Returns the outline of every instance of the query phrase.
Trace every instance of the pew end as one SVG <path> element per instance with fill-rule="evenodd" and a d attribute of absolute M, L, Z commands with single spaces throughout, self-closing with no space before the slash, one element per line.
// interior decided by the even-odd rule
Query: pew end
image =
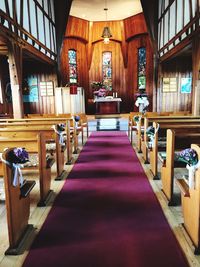
<path fill-rule="evenodd" d="M 5 255 L 18 255 L 23 253 L 25 249 L 24 246 L 25 242 L 30 236 L 34 231 L 34 226 L 28 223 L 29 219 L 30 211 L 30 193 L 35 185 L 35 181 L 25 181 L 23 185 L 17 184 L 15 187 L 13 184 L 13 171 L 12 167 L 5 162 L 8 162 L 10 153 L 12 152 L 14 148 L 10 148 L 5 150 L 2 156 L 3 160 L 4 160 L 3 164 L 4 174 L 4 179 L 6 200 L 7 220 L 8 227 L 9 243 L 9 248 L 6 250 Z"/>
<path fill-rule="evenodd" d="M 190 238 L 194 246 L 194 254 L 199 255 L 200 253 L 200 168 L 199 168 L 195 170 L 194 178 L 195 184 L 194 188 L 189 188 L 189 186 L 185 180 L 183 179 L 179 181 L 178 179 L 177 183 L 181 191 L 181 201 L 182 205 L 183 217 L 184 221 L 183 226 Z M 191 148 L 195 150 L 198 156 L 198 160 L 200 160 L 200 149 L 199 145 L 193 144 L 192 143 Z"/>

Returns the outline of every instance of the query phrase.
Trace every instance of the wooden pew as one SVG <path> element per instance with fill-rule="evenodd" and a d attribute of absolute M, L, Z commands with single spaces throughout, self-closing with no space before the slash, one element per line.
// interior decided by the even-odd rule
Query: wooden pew
<path fill-rule="evenodd" d="M 147 134 L 146 133 L 147 128 L 155 122 L 160 123 L 158 124 L 164 123 L 168 123 L 172 125 L 177 123 L 178 122 L 182 123 L 182 125 L 184 125 L 186 121 L 190 123 L 196 123 L 196 124 L 200 123 L 200 117 L 188 116 L 171 116 L 173 117 L 165 116 L 159 116 L 155 117 L 149 117 L 144 118 L 144 133 L 142 136 L 141 132 L 139 129 L 138 132 L 138 139 L 141 139 L 140 143 L 143 156 L 145 164 L 149 163 L 148 158 L 148 145 L 147 147 L 148 139 L 149 139 Z M 139 134 L 140 134 L 141 134 L 140 137 Z M 140 123 L 139 126 L 140 128 Z"/>
<path fill-rule="evenodd" d="M 188 183 L 184 180 L 186 179 L 177 179 L 176 182 L 179 187 L 181 191 L 181 195 L 182 209 L 184 221 L 183 225 L 185 229 L 190 237 L 195 247 L 194 253 L 196 254 L 200 254 L 200 168 L 198 168 L 195 173 L 195 184 L 194 188 L 189 188 Z M 197 144 L 193 144 L 192 143 L 191 148 L 195 150 L 198 156 L 198 160 L 200 161 L 200 148 Z"/>
<path fill-rule="evenodd" d="M 154 146 L 148 150 L 149 152 L 150 165 L 150 169 L 153 175 L 154 180 L 158 179 L 158 159 L 159 161 L 158 153 L 162 151 L 166 151 L 166 143 L 167 129 L 173 129 L 177 131 L 190 133 L 191 132 L 200 132 L 200 122 L 199 124 L 193 123 L 188 122 L 187 124 L 180 123 L 178 120 L 177 123 L 172 124 L 165 121 L 161 121 L 163 122 L 159 122 L 159 126 L 158 124 L 157 122 L 153 122 L 153 126 L 156 130 L 159 127 L 159 131 L 154 135 Z M 160 137 L 162 141 L 158 141 Z M 147 158 L 148 160 L 148 156 L 146 156 Z"/>
<path fill-rule="evenodd" d="M 51 125 L 40 125 L 42 124 L 35 125 L 26 123 L 25 125 L 12 123 L 8 126 L 3 128 L 0 127 L 0 137 L 10 137 L 14 138 L 17 136 L 24 136 L 25 133 L 28 136 L 36 136 L 38 133 L 43 132 L 48 143 L 52 143 L 52 140 L 55 144 L 55 146 L 54 146 L 52 151 L 55 152 L 56 156 L 57 174 L 56 180 L 58 180 L 62 179 L 62 177 L 65 171 L 64 170 L 64 155 L 65 147 L 62 146 L 59 142 L 59 137 L 57 133 L 55 133 L 55 132 Z M 69 159 L 71 163 L 72 157 L 72 150 L 70 144 L 70 135 L 68 130 L 67 135 L 67 142 L 66 144 L 68 152 L 67 153 L 68 161 Z"/>
<path fill-rule="evenodd" d="M 182 168 L 186 165 L 179 162 L 175 161 L 176 157 L 175 151 L 180 151 L 189 147 L 193 143 L 200 143 L 200 133 L 192 132 L 188 133 L 182 132 L 177 132 L 173 130 L 169 129 L 167 131 L 167 138 L 166 155 L 166 159 L 164 159 L 162 169 L 161 167 L 161 172 L 162 190 L 164 193 L 168 201 L 168 205 L 172 205 L 176 204 L 173 197 L 174 197 L 173 193 L 174 189 L 174 168 L 182 167 Z"/>
<path fill-rule="evenodd" d="M 86 131 L 86 135 L 88 139 L 89 133 L 89 127 L 88 120 L 86 114 L 82 113 L 77 113 L 78 116 L 80 116 L 81 124 L 84 130 L 85 127 Z M 84 134 L 83 133 L 82 138 L 83 138 L 84 138 Z M 82 139 L 82 143 L 83 143 L 83 139 Z"/>
<path fill-rule="evenodd" d="M 128 119 L 128 136 L 130 139 L 132 145 L 133 141 L 133 132 L 137 132 L 137 125 L 135 121 L 134 122 L 134 117 L 137 116 L 142 116 L 142 113 L 138 112 L 130 112 Z"/>
<path fill-rule="evenodd" d="M 15 132 L 15 134 L 14 135 L 0 136 L 0 152 L 2 153 L 6 148 L 15 147 L 23 147 L 30 153 L 37 153 L 38 155 L 39 161 L 39 165 L 35 167 L 39 169 L 40 194 L 40 199 L 38 205 L 39 206 L 45 206 L 49 199 L 51 195 L 52 191 L 50 188 L 51 186 L 51 168 L 54 162 L 55 162 L 54 158 L 46 158 L 46 144 L 48 140 L 43 132 L 37 132 L 37 134 L 29 132 L 29 138 L 27 138 L 27 132 L 23 132 L 18 131 L 20 132 Z"/>
<path fill-rule="evenodd" d="M 65 164 L 71 164 L 73 160 L 72 153 L 72 144 L 74 144 L 74 153 L 77 152 L 78 148 L 77 147 L 78 143 L 77 138 L 76 129 L 72 132 L 71 133 L 70 127 L 71 123 L 74 123 L 74 120 L 72 118 L 68 119 L 64 118 L 47 118 L 41 119 L 43 118 L 39 118 L 35 119 L 24 119 L 10 120 L 6 122 L 2 123 L 0 119 L 0 128 L 25 127 L 30 127 L 30 125 L 35 126 L 41 127 L 42 124 L 42 126 L 51 127 L 59 123 L 65 123 L 66 125 L 66 137 L 67 157 L 67 163 Z M 59 170 L 58 176 L 60 176 L 60 172 Z"/>
<path fill-rule="evenodd" d="M 82 145 L 84 142 L 84 136 L 83 129 L 84 127 L 88 127 L 87 120 L 87 118 L 85 114 L 81 113 L 79 115 L 79 113 L 72 115 L 71 113 L 65 114 L 67 113 L 63 113 L 61 114 L 27 114 L 26 118 L 53 118 L 51 119 L 58 118 L 63 118 L 67 119 L 74 118 L 76 114 L 77 115 L 80 117 L 80 121 L 77 124 L 72 121 L 71 122 L 71 130 L 75 130 L 73 129 L 76 128 L 76 133 L 77 137 L 80 133 L 81 134 L 82 140 Z M 76 151 L 78 151 L 78 144 L 77 147 L 75 150 Z M 76 124 L 76 127 L 75 126 Z"/>
<path fill-rule="evenodd" d="M 143 115 L 139 123 L 138 122 L 137 133 L 137 147 L 138 153 L 141 153 L 143 149 L 145 151 L 146 144 L 144 147 L 143 141 L 145 141 L 145 135 L 143 138 L 143 133 L 145 133 L 148 127 L 153 121 L 169 119 L 171 118 L 182 119 L 186 118 L 186 116 L 185 115 L 181 115 L 174 113 L 159 112 L 161 113 L 153 112 L 148 112 L 144 115 Z M 190 117 L 188 114 L 187 118 L 193 118 L 200 119 L 200 117 L 195 117 L 191 115 Z M 147 152 L 143 153 L 144 154 Z"/>
<path fill-rule="evenodd" d="M 36 182 L 30 180 L 25 183 L 21 186 L 18 184 L 17 186 L 13 186 L 13 172 L 10 166 L 3 164 L 4 170 L 4 182 L 5 186 L 6 204 L 7 220 L 9 240 L 9 247 L 4 254 L 9 255 L 16 255 L 22 253 L 21 249 L 23 245 L 25 240 L 26 240 L 33 229 L 33 225 L 28 224 L 29 217 L 30 211 L 30 193 Z M 5 161 L 9 161 L 9 154 L 12 152 L 13 148 L 5 150 L 2 157 Z"/>

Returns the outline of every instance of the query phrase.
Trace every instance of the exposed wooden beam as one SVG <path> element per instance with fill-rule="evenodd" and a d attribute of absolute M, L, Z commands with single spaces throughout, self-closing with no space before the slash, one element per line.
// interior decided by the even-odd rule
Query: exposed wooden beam
<path fill-rule="evenodd" d="M 9 69 L 11 86 L 12 94 L 12 98 L 13 112 L 14 118 L 23 118 L 24 114 L 23 108 L 22 89 L 22 48 L 16 44 L 14 43 L 9 43 L 8 57 L 9 61 Z"/>
<path fill-rule="evenodd" d="M 152 4 L 149 4 L 149 0 L 141 0 L 141 2 L 145 19 L 152 46 L 155 55 L 158 51 L 158 32 L 157 28 L 158 24 L 158 0 L 152 0 L 151 3 Z"/>
<path fill-rule="evenodd" d="M 55 19 L 56 30 L 57 50 L 57 55 L 58 73 L 58 84 L 62 84 L 61 79 L 61 68 L 60 70 L 61 62 L 61 50 L 64 36 L 66 29 L 68 19 L 71 6 L 72 2 L 72 0 L 58 0 L 60 1 L 54 0 Z"/>

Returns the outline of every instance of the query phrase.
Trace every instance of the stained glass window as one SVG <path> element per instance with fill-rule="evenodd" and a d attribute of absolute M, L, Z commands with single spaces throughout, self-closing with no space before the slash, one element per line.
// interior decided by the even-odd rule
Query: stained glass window
<path fill-rule="evenodd" d="M 108 90 L 112 90 L 112 53 L 110 52 L 103 52 L 103 58 L 102 56 L 103 63 L 102 61 L 103 71 L 103 82 L 106 87 Z"/>
<path fill-rule="evenodd" d="M 138 89 L 145 89 L 146 87 L 146 48 L 144 47 L 142 47 L 138 49 Z"/>
<path fill-rule="evenodd" d="M 76 83 L 78 82 L 77 77 L 77 60 L 76 51 L 74 50 L 68 50 L 68 54 L 69 70 L 69 82 L 72 83 Z"/>

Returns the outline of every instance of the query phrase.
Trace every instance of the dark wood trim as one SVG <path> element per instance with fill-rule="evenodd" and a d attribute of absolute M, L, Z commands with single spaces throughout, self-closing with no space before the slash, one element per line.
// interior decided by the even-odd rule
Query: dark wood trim
<path fill-rule="evenodd" d="M 182 34 L 184 34 L 187 30 L 188 29 L 194 24 L 195 24 L 195 23 L 198 18 L 196 17 L 194 17 L 190 23 L 189 23 L 177 34 L 166 44 L 159 50 L 159 53 L 163 52 L 164 50 L 168 48 L 170 44 L 174 43 L 178 38 L 181 38 Z"/>
<path fill-rule="evenodd" d="M 183 9 L 182 10 L 183 14 L 182 12 L 182 30 L 184 27 L 184 20 L 185 6 L 185 0 L 182 0 Z"/>
<path fill-rule="evenodd" d="M 40 46 L 46 51 L 50 53 L 50 55 L 56 57 L 56 54 L 48 48 L 42 43 L 33 36 L 18 24 L 17 23 L 18 30 L 23 33 L 24 36 L 28 36 L 26 37 L 29 38 L 34 42 Z M 11 37 L 14 39 L 18 40 L 18 42 L 24 43 L 24 44 L 28 42 L 23 38 L 19 38 L 19 36 L 15 34 L 6 27 L 4 27 L 0 22 L 0 27 L 5 34 L 6 32 L 6 36 L 4 37 L 9 37 L 6 39 L 10 39 L 8 38 Z M 9 17 L 2 11 L 0 9 L 0 17 L 3 17 L 9 23 L 11 23 L 11 25 L 15 25 L 14 20 Z"/>
<path fill-rule="evenodd" d="M 36 24 L 37 36 L 38 41 L 39 39 L 39 33 L 38 20 L 38 16 L 37 7 L 35 4 L 35 8 L 36 20 Z"/>
<path fill-rule="evenodd" d="M 9 7 L 8 0 L 5 0 L 5 2 L 6 14 L 7 14 L 9 18 L 11 18 L 10 13 Z M 10 31 L 12 31 L 12 27 L 10 22 L 8 22 L 9 27 Z"/>
<path fill-rule="evenodd" d="M 62 39 L 66 40 L 64 39 L 74 39 L 78 40 L 83 43 L 86 44 L 89 42 L 85 39 L 84 38 L 71 35 L 67 36 L 66 36 Z M 101 40 L 102 42 L 102 39 Z"/>
<path fill-rule="evenodd" d="M 158 22 L 160 22 L 160 21 L 165 15 L 170 8 L 172 4 L 173 4 L 175 0 L 171 0 L 173 1 L 169 2 L 169 4 L 166 8 L 165 10 L 164 7 L 164 0 L 162 3 L 162 7 L 164 10 L 164 11 L 161 9 L 162 10 L 161 15 L 158 19 Z"/>
<path fill-rule="evenodd" d="M 28 0 L 27 0 L 28 14 L 29 28 L 29 33 L 32 34 L 31 27 L 30 13 L 30 4 Z"/>
<path fill-rule="evenodd" d="M 17 17 L 16 5 L 16 1 L 14 0 L 12 0 L 13 10 L 13 14 L 14 28 L 15 34 L 19 35 L 18 34 L 18 30 L 17 25 L 18 24 Z"/>
<path fill-rule="evenodd" d="M 191 34 L 184 39 L 183 41 L 178 44 L 167 53 L 162 56 L 159 58 L 160 62 L 165 62 L 163 61 L 167 60 L 172 57 L 178 52 L 176 51 L 180 51 L 185 47 L 192 42 L 192 37 L 197 34 L 200 34 L 200 26 L 199 29 L 196 31 L 192 32 L 192 34 Z"/>
<path fill-rule="evenodd" d="M 147 36 L 149 34 L 147 33 L 139 33 L 141 34 L 137 34 L 126 39 L 127 42 L 129 42 L 133 40 L 143 36 Z M 118 40 L 118 42 L 119 42 L 119 41 Z M 121 41 L 120 40 L 120 42 L 121 42 Z"/>
<path fill-rule="evenodd" d="M 34 1 L 36 6 L 42 11 L 43 15 L 47 17 L 50 22 L 51 20 L 51 22 L 55 27 L 55 24 L 51 17 L 50 18 L 49 13 L 48 15 L 44 9 L 44 5 L 43 3 L 43 8 L 36 0 L 32 0 Z M 48 1 L 47 4 L 50 4 L 48 2 L 50 1 Z"/>
<path fill-rule="evenodd" d="M 47 43 L 46 40 L 46 30 L 45 17 L 44 12 L 43 14 L 43 18 L 44 32 L 44 36 L 45 46 L 47 46 L 46 43 Z"/>
<path fill-rule="evenodd" d="M 170 9 L 169 7 L 168 18 L 168 42 L 170 39 Z M 169 51 L 169 46 L 168 49 Z"/>
<path fill-rule="evenodd" d="M 51 24 L 50 19 L 48 24 L 49 26 L 49 30 L 50 44 L 50 48 L 52 51 L 52 37 Z M 48 6 L 48 11 L 50 15 L 50 3 L 49 0 L 47 4 Z"/>
<path fill-rule="evenodd" d="M 178 14 L 177 9 L 177 0 L 176 0 L 175 5 L 175 10 L 176 8 L 175 13 L 176 14 L 175 21 L 175 33 L 177 33 L 177 18 Z"/>
<path fill-rule="evenodd" d="M 190 20 L 192 20 L 192 16 L 193 18 L 192 13 L 192 0 L 189 0 L 189 4 L 190 8 L 189 6 L 190 10 Z"/>
<path fill-rule="evenodd" d="M 24 4 L 24 0 L 21 0 L 20 5 L 20 26 L 23 27 L 23 10 Z"/>

